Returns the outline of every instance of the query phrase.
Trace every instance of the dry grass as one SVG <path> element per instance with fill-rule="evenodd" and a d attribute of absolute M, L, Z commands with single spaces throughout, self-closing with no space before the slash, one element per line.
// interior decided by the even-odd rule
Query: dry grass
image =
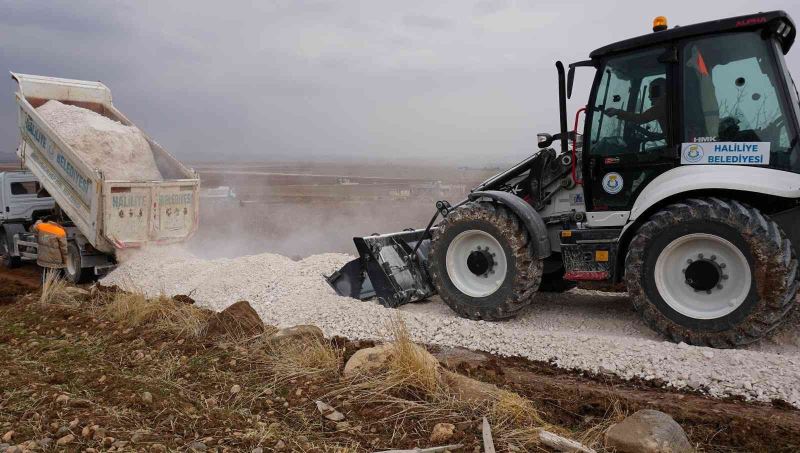
<path fill-rule="evenodd" d="M 305 341 L 294 342 L 265 343 L 264 348 L 267 358 L 267 363 L 271 368 L 276 382 L 283 382 L 295 379 L 337 375 L 342 362 L 343 352 L 324 340 L 314 338 L 310 338 Z"/>
<path fill-rule="evenodd" d="M 64 278 L 60 274 L 58 270 L 45 269 L 43 282 L 39 299 L 39 303 L 46 305 L 53 305 L 68 306 L 75 305 L 77 301 L 68 291 L 68 284 Z"/>
<path fill-rule="evenodd" d="M 380 379 L 388 386 L 396 388 L 406 388 L 410 390 L 419 391 L 426 397 L 442 397 L 445 392 L 445 388 L 441 381 L 440 367 L 437 361 L 422 347 L 412 341 L 405 323 L 400 318 L 393 318 L 388 327 L 391 335 L 392 355 L 389 361 L 387 374 Z"/>
<path fill-rule="evenodd" d="M 148 326 L 156 330 L 172 334 L 191 337 L 199 337 L 203 335 L 209 318 L 209 313 L 192 305 L 181 303 L 163 295 L 156 298 L 149 298 L 141 293 L 129 292 L 117 292 L 110 295 L 110 301 L 99 306 L 100 315 L 105 318 L 130 327 Z"/>
<path fill-rule="evenodd" d="M 603 417 L 602 421 L 593 425 L 588 429 L 582 432 L 576 439 L 585 445 L 592 447 L 598 447 L 602 445 L 605 432 L 613 425 L 622 421 L 628 414 L 623 408 L 619 400 L 617 399 L 612 401 Z"/>

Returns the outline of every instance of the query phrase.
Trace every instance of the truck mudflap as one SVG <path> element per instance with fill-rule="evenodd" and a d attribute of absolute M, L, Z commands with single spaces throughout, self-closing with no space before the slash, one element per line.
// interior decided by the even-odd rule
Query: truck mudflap
<path fill-rule="evenodd" d="M 422 229 L 395 233 L 354 238 L 354 242 L 359 253 L 359 258 L 348 263 L 338 271 L 325 279 L 339 295 L 364 300 L 375 298 L 384 306 L 393 308 L 404 304 L 422 300 L 436 294 L 428 272 L 427 262 L 430 245 L 429 233 Z"/>

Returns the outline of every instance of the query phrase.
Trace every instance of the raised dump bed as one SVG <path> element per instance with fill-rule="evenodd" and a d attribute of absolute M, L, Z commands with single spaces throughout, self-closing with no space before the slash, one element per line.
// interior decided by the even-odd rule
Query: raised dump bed
<path fill-rule="evenodd" d="M 132 178 L 117 180 L 106 177 L 100 165 L 92 165 L 83 152 L 73 148 L 37 108 L 52 100 L 71 106 L 81 107 L 127 126 L 135 125 L 113 106 L 110 88 L 99 82 L 83 81 L 12 73 L 12 78 L 18 82 L 17 101 L 20 133 L 22 140 L 18 153 L 24 164 L 41 182 L 83 237 L 74 240 L 88 242 L 93 248 L 106 254 L 114 254 L 117 249 L 143 246 L 149 243 L 166 243 L 183 241 L 192 235 L 198 224 L 198 198 L 199 178 L 194 171 L 185 167 L 152 139 L 144 135 L 162 180 L 151 180 Z"/>

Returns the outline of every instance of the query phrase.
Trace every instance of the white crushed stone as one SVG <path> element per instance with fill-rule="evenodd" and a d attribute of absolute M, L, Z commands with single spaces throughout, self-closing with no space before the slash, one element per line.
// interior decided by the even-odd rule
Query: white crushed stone
<path fill-rule="evenodd" d="M 151 147 L 142 132 L 137 127 L 125 125 L 88 109 L 65 104 L 55 100 L 51 100 L 36 109 L 41 116 L 72 149 L 90 166 L 102 171 L 106 179 L 114 180 L 147 181 L 163 179 L 156 165 Z"/>
<path fill-rule="evenodd" d="M 329 336 L 338 335 L 354 339 L 381 339 L 386 337 L 386 323 L 399 314 L 405 321 L 415 341 L 445 346 L 464 347 L 506 356 L 519 356 L 538 361 L 550 362 L 561 368 L 611 374 L 626 379 L 656 380 L 668 387 L 698 390 L 715 397 L 740 396 L 748 400 L 767 401 L 780 399 L 800 408 L 800 337 L 796 323 L 773 339 L 744 350 L 717 350 L 667 342 L 651 331 L 638 319 L 625 295 L 577 291 L 564 294 L 539 294 L 536 305 L 512 321 L 495 323 L 461 319 L 439 300 L 403 306 L 398 310 L 384 308 L 373 302 L 363 302 L 336 295 L 323 279 L 352 258 L 342 254 L 321 254 L 297 262 L 276 254 L 263 254 L 230 259 L 208 260 L 197 258 L 176 247 L 145 250 L 122 260 L 122 264 L 100 282 L 152 294 L 189 294 L 200 305 L 219 311 L 239 300 L 248 300 L 266 323 L 281 326 L 316 324 Z"/>

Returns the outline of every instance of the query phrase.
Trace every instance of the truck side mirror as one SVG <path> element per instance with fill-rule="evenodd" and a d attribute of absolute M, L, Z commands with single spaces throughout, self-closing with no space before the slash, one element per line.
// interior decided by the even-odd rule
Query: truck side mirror
<path fill-rule="evenodd" d="M 542 149 L 549 147 L 552 143 L 554 139 L 552 135 L 547 133 L 539 133 L 538 135 L 537 133 L 538 146 L 541 150 Z"/>

